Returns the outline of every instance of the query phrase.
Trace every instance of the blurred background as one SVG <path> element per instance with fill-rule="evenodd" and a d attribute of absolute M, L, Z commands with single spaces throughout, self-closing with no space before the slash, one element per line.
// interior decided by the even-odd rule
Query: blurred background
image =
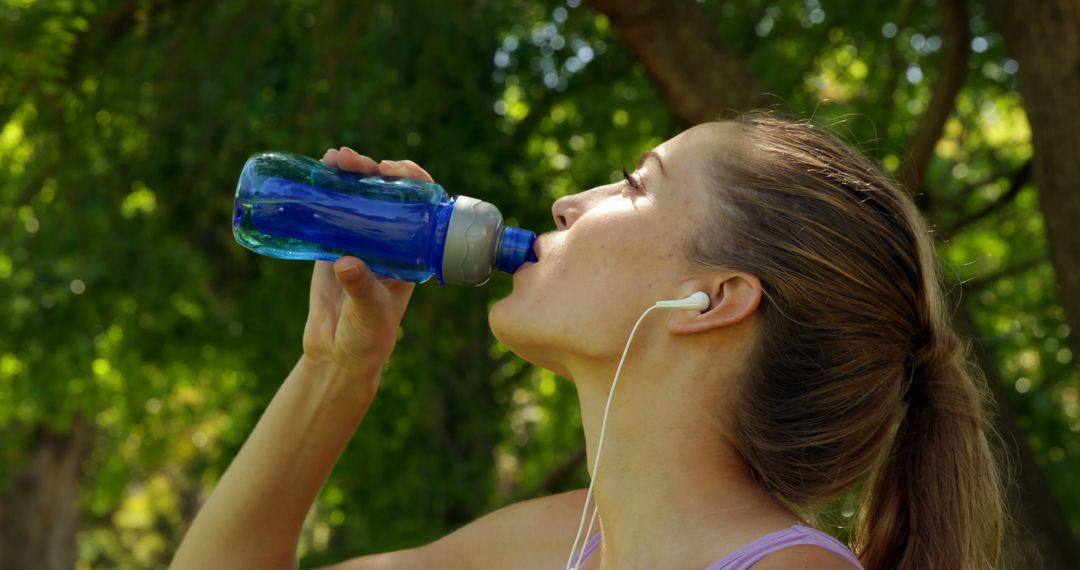
<path fill-rule="evenodd" d="M 1080 10 L 1074 0 L 905 0 L 881 3 L 852 0 L 334 1 L 0 0 L 0 568 L 160 568 L 166 566 L 191 520 L 300 353 L 311 264 L 258 257 L 232 241 L 230 213 L 239 167 L 256 150 L 284 150 L 319 157 L 327 147 L 347 145 L 376 158 L 417 160 L 450 192 L 493 201 L 513 224 L 540 232 L 554 230 L 550 207 L 556 198 L 615 180 L 644 151 L 694 124 L 760 106 L 787 112 L 830 129 L 882 163 L 910 191 L 935 229 L 958 329 L 974 340 L 975 354 L 994 388 L 997 427 L 1013 467 L 1009 488 L 1015 523 L 1008 542 L 1016 568 L 1080 568 L 1080 397 L 1073 330 L 1080 325 L 1080 197 L 1074 192 L 1080 175 Z M 511 277 L 500 273 L 482 288 L 418 285 L 377 399 L 309 514 L 301 542 L 301 567 L 311 568 L 359 555 L 421 545 L 509 502 L 588 485 L 574 385 L 507 352 L 487 328 L 487 307 L 510 291 Z M 829 529 L 843 537 L 852 510 L 839 504 Z"/>

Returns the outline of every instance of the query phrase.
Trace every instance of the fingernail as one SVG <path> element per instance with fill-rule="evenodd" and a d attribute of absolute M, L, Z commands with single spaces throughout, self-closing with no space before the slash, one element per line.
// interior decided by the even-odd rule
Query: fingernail
<path fill-rule="evenodd" d="M 360 155 L 355 150 L 347 146 L 342 146 L 342 150 L 355 155 Z"/>
<path fill-rule="evenodd" d="M 403 165 L 398 161 L 386 160 L 381 163 L 381 166 L 385 174 L 393 176 L 405 176 L 407 171 Z"/>
<path fill-rule="evenodd" d="M 343 269 L 340 272 L 341 276 L 347 280 L 352 280 L 359 276 L 360 272 L 358 267 L 354 265 Z"/>

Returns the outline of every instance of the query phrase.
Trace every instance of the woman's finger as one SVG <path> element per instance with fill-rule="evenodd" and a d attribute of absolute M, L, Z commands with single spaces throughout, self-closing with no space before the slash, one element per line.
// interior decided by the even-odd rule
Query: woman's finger
<path fill-rule="evenodd" d="M 369 157 L 360 154 L 346 146 L 342 146 L 338 157 L 338 165 L 340 169 L 367 174 L 379 174 L 378 163 Z"/>
<path fill-rule="evenodd" d="M 413 161 L 407 160 L 384 160 L 379 163 L 380 174 L 410 178 L 428 181 L 433 181 L 433 177 L 425 170 Z"/>
<path fill-rule="evenodd" d="M 396 313 L 403 315 L 406 310 L 412 295 L 416 287 L 416 283 L 390 279 L 382 282 L 384 286 L 390 293 Z"/>
<path fill-rule="evenodd" d="M 333 167 L 338 167 L 338 159 L 339 151 L 332 148 L 327 150 L 321 160 L 323 163 Z"/>
<path fill-rule="evenodd" d="M 367 304 L 372 300 L 373 291 L 377 285 L 375 276 L 361 259 L 350 256 L 341 256 L 332 266 L 337 279 L 341 286 L 354 300 Z"/>

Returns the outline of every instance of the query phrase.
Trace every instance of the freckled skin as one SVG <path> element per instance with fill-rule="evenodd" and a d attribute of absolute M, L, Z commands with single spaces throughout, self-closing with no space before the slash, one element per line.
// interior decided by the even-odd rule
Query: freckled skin
<path fill-rule="evenodd" d="M 644 196 L 621 180 L 558 199 L 552 208 L 557 230 L 540 235 L 542 249 L 540 262 L 514 277 L 514 292 L 492 306 L 488 323 L 496 337 L 524 359 L 568 377 L 565 361 L 578 355 L 589 358 L 620 351 L 636 318 L 655 300 L 670 298 L 688 271 L 679 251 L 680 238 L 706 203 L 709 182 L 699 164 L 708 154 L 722 151 L 732 126 L 721 123 L 709 123 L 692 128 L 656 147 L 665 166 L 662 174 L 659 162 L 650 157 L 633 175 L 645 185 Z"/>

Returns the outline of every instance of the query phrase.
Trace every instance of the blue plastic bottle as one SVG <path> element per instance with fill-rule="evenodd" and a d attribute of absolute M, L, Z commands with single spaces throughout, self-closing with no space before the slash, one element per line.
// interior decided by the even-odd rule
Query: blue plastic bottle
<path fill-rule="evenodd" d="M 373 272 L 399 280 L 423 283 L 434 274 L 440 284 L 481 285 L 497 270 L 513 274 L 525 261 L 538 261 L 533 250 L 536 233 L 505 225 L 495 205 L 466 196 L 452 197 L 437 183 L 397 177 L 359 174 L 336 169 L 311 158 L 296 154 L 268 152 L 253 155 L 245 164 L 236 189 L 233 228 L 236 241 L 257 253 L 278 258 L 334 261 L 343 254 L 362 258 Z"/>

